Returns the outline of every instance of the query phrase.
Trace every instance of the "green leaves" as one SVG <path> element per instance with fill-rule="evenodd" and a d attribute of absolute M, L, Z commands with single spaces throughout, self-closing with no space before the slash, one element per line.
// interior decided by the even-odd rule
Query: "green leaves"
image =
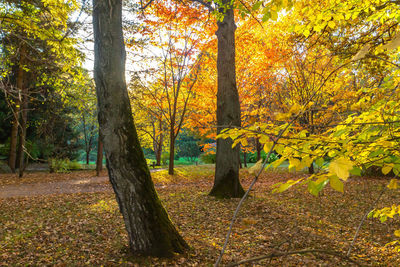
<path fill-rule="evenodd" d="M 252 10 L 255 11 L 259 9 L 263 2 L 264 1 L 258 1 L 252 6 Z"/>
<path fill-rule="evenodd" d="M 322 179 L 322 181 L 309 181 L 308 184 L 308 190 L 312 195 L 317 196 L 318 196 L 320 191 L 328 184 L 329 180 L 327 179 Z"/>

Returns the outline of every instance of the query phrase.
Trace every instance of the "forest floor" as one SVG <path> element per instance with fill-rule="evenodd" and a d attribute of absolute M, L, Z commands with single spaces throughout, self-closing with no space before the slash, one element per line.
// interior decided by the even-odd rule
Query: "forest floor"
<path fill-rule="evenodd" d="M 68 174 L 28 173 L 22 180 L 10 175 L 1 175 L 0 180 L 0 221 L 0 266 L 39 265 L 79 266 L 83 265 L 126 266 L 212 266 L 219 254 L 234 210 L 239 200 L 220 200 L 207 195 L 212 185 L 213 177 L 213 166 L 189 166 L 176 168 L 176 175 L 171 177 L 164 171 L 152 173 L 158 193 L 171 218 L 191 248 L 186 254 L 169 259 L 130 256 L 127 246 L 127 237 L 119 210 L 105 172 L 98 178 L 93 178 L 94 171 L 73 172 Z M 298 187 L 279 194 L 271 193 L 271 185 L 306 174 L 272 171 L 263 174 L 249 198 L 245 203 L 234 226 L 232 236 L 223 259 L 223 265 L 266 254 L 313 249 L 346 254 L 362 216 L 373 204 L 388 180 L 380 177 L 352 178 L 345 185 L 345 193 L 336 192 L 328 188 L 318 197 L 311 196 L 304 187 Z M 374 266 L 400 266 L 400 256 L 392 246 L 384 246 L 389 242 L 395 240 L 394 231 L 400 228 L 399 218 L 380 223 L 377 219 L 367 219 L 361 229 L 350 256 L 361 265 Z M 323 253 L 296 253 L 255 262 L 255 266 L 352 266 L 343 256 L 334 256 Z M 397 204 L 400 196 L 399 191 L 387 190 L 379 202 L 378 208 Z M 27 188 L 42 190 L 43 194 L 9 195 L 4 196 L 4 192 L 22 192 Z M 252 179 L 244 169 L 241 176 L 243 186 L 247 188 Z"/>

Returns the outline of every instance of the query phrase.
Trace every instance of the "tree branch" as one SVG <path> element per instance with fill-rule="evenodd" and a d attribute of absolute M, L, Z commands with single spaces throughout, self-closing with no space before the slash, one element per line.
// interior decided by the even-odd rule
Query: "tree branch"
<path fill-rule="evenodd" d="M 335 256 L 352 263 L 358 266 L 362 266 L 361 264 L 347 256 L 340 253 L 336 251 L 327 250 L 319 249 L 306 249 L 302 250 L 283 252 L 272 252 L 266 255 L 256 257 L 244 260 L 234 263 L 228 265 L 228 267 L 238 266 L 242 264 L 247 263 L 258 261 L 269 258 L 271 259 L 273 258 L 287 256 L 287 255 L 302 254 L 312 253 L 325 254 Z"/>

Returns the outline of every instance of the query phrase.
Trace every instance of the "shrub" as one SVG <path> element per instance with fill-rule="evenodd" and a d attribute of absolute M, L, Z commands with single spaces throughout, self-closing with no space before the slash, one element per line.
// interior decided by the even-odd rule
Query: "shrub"
<path fill-rule="evenodd" d="M 166 165 L 169 161 L 169 153 L 167 152 L 163 152 L 161 155 L 161 161 L 163 165 Z"/>
<path fill-rule="evenodd" d="M 63 173 L 68 172 L 72 170 L 78 170 L 82 168 L 81 164 L 80 164 L 76 161 L 71 161 L 68 159 L 64 159 L 50 158 L 49 161 L 49 167 L 51 174 L 52 172 Z"/>
<path fill-rule="evenodd" d="M 248 162 L 251 163 L 256 163 L 257 161 L 257 153 L 250 153 L 248 157 Z M 280 158 L 279 157 L 277 153 L 272 152 L 269 158 L 268 163 L 270 163 L 275 161 Z M 261 157 L 263 161 L 266 159 L 267 154 L 263 151 L 261 151 Z"/>
<path fill-rule="evenodd" d="M 78 170 L 82 169 L 82 167 L 80 163 L 76 161 L 69 161 L 68 166 L 69 170 Z"/>
<path fill-rule="evenodd" d="M 200 160 L 204 163 L 209 164 L 215 163 L 216 161 L 216 154 L 209 153 L 205 153 L 200 156 Z"/>

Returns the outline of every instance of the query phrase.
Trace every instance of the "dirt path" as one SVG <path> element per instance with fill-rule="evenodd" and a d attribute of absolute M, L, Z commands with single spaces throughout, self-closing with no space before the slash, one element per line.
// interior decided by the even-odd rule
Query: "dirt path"
<path fill-rule="evenodd" d="M 89 178 L 72 180 L 52 182 L 43 182 L 31 184 L 7 185 L 0 187 L 0 198 L 21 197 L 27 197 L 39 195 L 63 194 L 74 193 L 97 192 L 112 190 L 111 186 L 107 183 L 109 177 L 103 176 L 105 177 L 93 177 Z"/>
<path fill-rule="evenodd" d="M 30 183 L 14 185 L 6 185 L 0 186 L 0 199 L 15 197 L 28 197 L 42 195 L 51 195 L 75 193 L 85 193 L 96 192 L 111 191 L 112 189 L 111 185 L 108 182 L 108 176 L 103 176 L 101 177 L 94 177 L 68 180 L 49 182 Z M 157 169 L 155 170 L 151 170 L 151 172 L 158 171 L 162 169 Z"/>

